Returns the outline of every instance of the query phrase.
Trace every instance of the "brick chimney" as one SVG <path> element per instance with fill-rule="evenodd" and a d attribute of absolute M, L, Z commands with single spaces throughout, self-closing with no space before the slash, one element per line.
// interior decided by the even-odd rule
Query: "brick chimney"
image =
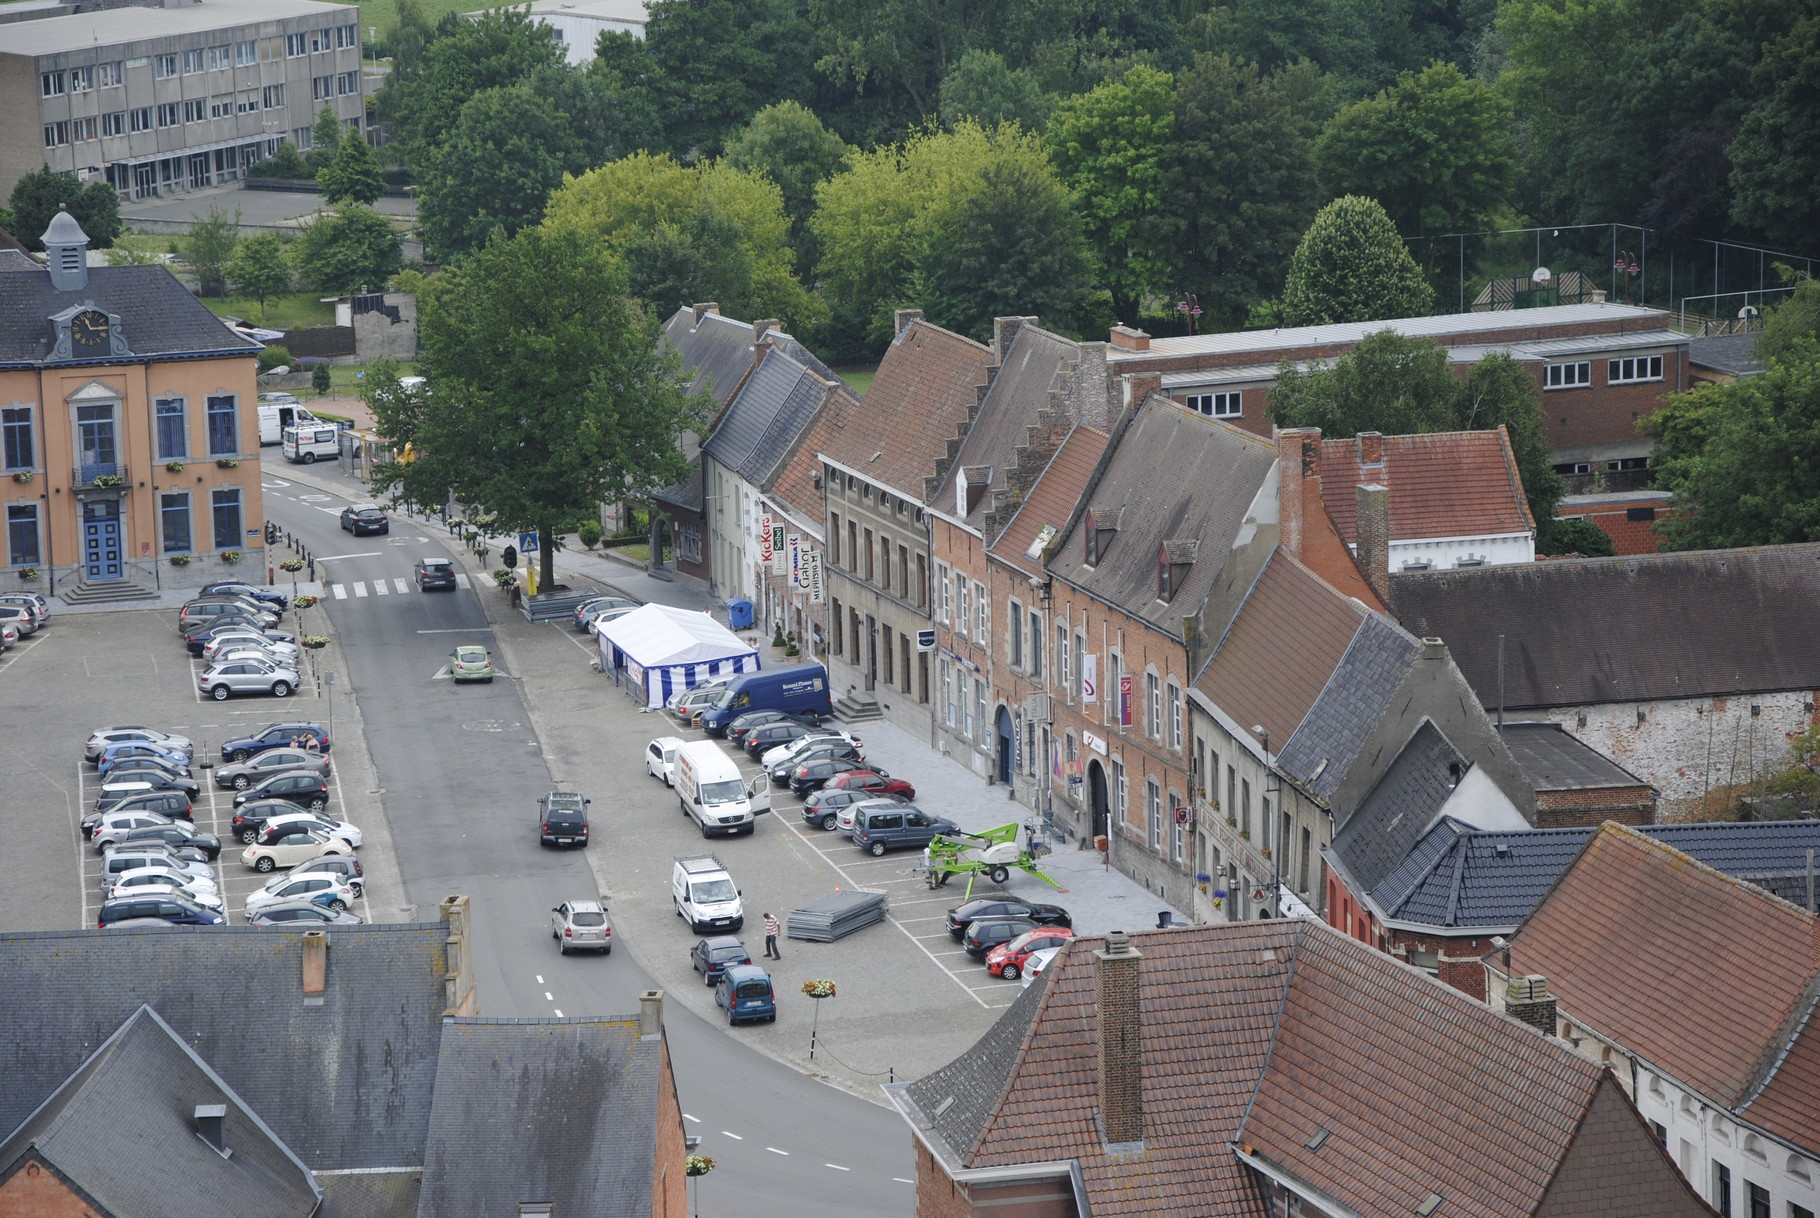
<path fill-rule="evenodd" d="M 1038 318 L 1029 316 L 995 318 L 993 325 L 993 337 L 991 346 L 996 362 L 1002 364 L 1019 331 L 1026 324 L 1036 325 Z"/>
<path fill-rule="evenodd" d="M 1506 1013 L 1536 1028 L 1545 1035 L 1554 1036 L 1557 1028 L 1557 1000 L 1549 993 L 1545 976 L 1533 974 L 1508 979 L 1505 1001 Z"/>
<path fill-rule="evenodd" d="M 1106 1142 L 1114 1144 L 1140 1142 L 1145 1135 L 1142 1096 L 1142 1025 L 1139 995 L 1142 955 L 1131 946 L 1126 932 L 1112 930 L 1106 934 L 1105 947 L 1095 952 L 1099 1046 L 1099 1093 L 1102 1134 Z"/>
<path fill-rule="evenodd" d="M 1122 393 L 1121 407 L 1128 408 L 1139 406 L 1150 394 L 1162 392 L 1162 374 L 1157 372 L 1127 374 L 1121 375 Z"/>
<path fill-rule="evenodd" d="M 915 322 L 924 320 L 925 316 L 924 311 L 920 309 L 896 309 L 894 313 L 894 335 L 901 337 L 908 326 Z"/>
<path fill-rule="evenodd" d="M 1109 338 L 1110 345 L 1117 350 L 1140 352 L 1149 352 L 1151 337 L 1148 333 L 1118 324 L 1110 329 Z"/>
<path fill-rule="evenodd" d="M 1314 513 L 1323 510 L 1321 496 L 1321 433 L 1319 428 L 1280 429 L 1276 432 L 1279 488 L 1280 543 L 1284 550 L 1297 559 L 1303 556 L 1305 521 L 1311 500 Z"/>
<path fill-rule="evenodd" d="M 1388 488 L 1378 483 L 1363 483 L 1356 486 L 1356 561 L 1370 587 L 1387 606 L 1390 602 L 1389 579 L 1389 560 L 1390 526 L 1388 516 Z"/>
<path fill-rule="evenodd" d="M 767 333 L 777 328 L 780 324 L 778 319 L 763 319 L 752 322 L 752 339 L 754 346 L 766 342 Z"/>
<path fill-rule="evenodd" d="M 304 932 L 302 939 L 302 982 L 303 994 L 306 1000 L 313 998 L 320 1000 L 326 991 L 326 970 L 329 941 L 328 934 L 320 929 Z"/>
<path fill-rule="evenodd" d="M 718 316 L 720 312 L 720 308 L 717 302 L 703 302 L 692 305 L 693 321 L 693 326 L 699 326 L 705 316 L 710 314 Z"/>
<path fill-rule="evenodd" d="M 662 990 L 648 990 L 641 993 L 638 1027 L 640 1037 L 661 1035 L 662 1030 L 662 1013 L 664 994 Z"/>
<path fill-rule="evenodd" d="M 1359 465 L 1363 471 L 1372 470 L 1382 466 L 1384 462 L 1382 433 L 1374 431 L 1359 432 L 1355 437 Z"/>

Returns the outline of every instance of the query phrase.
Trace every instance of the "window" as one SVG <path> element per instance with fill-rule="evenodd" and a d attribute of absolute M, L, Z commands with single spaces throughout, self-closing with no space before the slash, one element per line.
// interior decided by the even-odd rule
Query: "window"
<path fill-rule="evenodd" d="M 973 678 L 974 695 L 972 710 L 970 736 L 979 744 L 984 745 L 988 742 L 991 728 L 987 713 L 987 684 L 982 678 Z"/>
<path fill-rule="evenodd" d="M 349 25 L 334 27 L 335 45 L 338 49 L 356 47 L 358 37 L 358 25 Z"/>
<path fill-rule="evenodd" d="M 105 114 L 101 116 L 101 133 L 105 138 L 126 135 L 127 117 L 126 112 L 120 111 Z"/>
<path fill-rule="evenodd" d="M 1305 826 L 1301 832 L 1301 850 L 1299 864 L 1297 886 L 1298 891 L 1304 894 L 1308 893 L 1309 874 L 1309 863 L 1311 851 L 1311 830 Z"/>
<path fill-rule="evenodd" d="M 1242 416 L 1242 391 L 1225 392 L 1187 395 L 1187 403 L 1190 408 L 1209 417 L 1220 418 L 1234 418 Z"/>
<path fill-rule="evenodd" d="M 1631 383 L 1663 379 L 1662 355 L 1608 360 L 1608 384 Z"/>
<path fill-rule="evenodd" d="M 1057 622 L 1055 629 L 1055 681 L 1060 686 L 1065 697 L 1072 701 L 1074 694 L 1070 678 L 1070 661 L 1068 635 L 1068 629 L 1065 622 Z"/>
<path fill-rule="evenodd" d="M 1160 792 L 1154 780 L 1145 780 L 1145 806 L 1149 845 L 1152 850 L 1161 852 L 1163 844 L 1162 809 Z"/>
<path fill-rule="evenodd" d="M 77 445 L 84 480 L 99 474 L 116 474 L 117 454 L 114 409 L 112 404 L 79 406 L 76 411 L 77 425 Z"/>
<path fill-rule="evenodd" d="M 292 141 L 300 151 L 309 151 L 313 145 L 313 130 L 308 126 L 291 130 Z"/>
<path fill-rule="evenodd" d="M 1767 1189 L 1757 1184 L 1746 1181 L 1745 1186 L 1750 1218 L 1772 1218 L 1770 1195 Z"/>
<path fill-rule="evenodd" d="M 46 97 L 61 96 L 65 91 L 66 75 L 60 71 L 41 74 L 41 96 Z"/>
<path fill-rule="evenodd" d="M 1788 1218 L 1815 1218 L 1814 1211 L 1805 1207 L 1798 1205 L 1791 1201 L 1788 1205 Z"/>
<path fill-rule="evenodd" d="M 312 100 L 317 101 L 333 99 L 334 76 L 330 75 L 312 77 Z"/>
<path fill-rule="evenodd" d="M 235 98 L 230 95 L 222 95 L 210 99 L 210 118 L 217 118 L 232 117 L 235 112 Z"/>
<path fill-rule="evenodd" d="M 258 60 L 258 45 L 256 40 L 247 40 L 234 43 L 234 56 L 236 64 L 242 66 L 256 64 Z"/>
<path fill-rule="evenodd" d="M 153 126 L 153 110 L 151 106 L 133 108 L 129 113 L 129 123 L 130 131 L 134 133 L 149 131 Z"/>
<path fill-rule="evenodd" d="M 1123 657 L 1115 650 L 1109 652 L 1103 687 L 1105 691 L 1104 703 L 1107 710 L 1107 723 L 1121 727 L 1129 726 L 1131 710 L 1126 696 L 1123 675 Z"/>
<path fill-rule="evenodd" d="M 189 552 L 193 548 L 192 541 L 189 495 L 185 493 L 168 493 L 160 495 L 160 523 L 162 552 L 168 554 Z"/>
<path fill-rule="evenodd" d="M 1241 779 L 1240 784 L 1240 810 L 1239 825 L 1242 835 L 1248 838 L 1251 830 L 1251 787 L 1248 779 Z"/>
<path fill-rule="evenodd" d="M 262 94 L 262 104 L 265 109 L 276 109 L 284 106 L 285 88 L 283 84 L 264 86 Z"/>
<path fill-rule="evenodd" d="M 1549 390 L 1579 387 L 1587 387 L 1591 385 L 1590 360 L 1572 363 L 1549 364 L 1545 366 L 1545 388 Z"/>
<path fill-rule="evenodd" d="M 914 594 L 915 604 L 920 608 L 926 608 L 928 601 L 928 582 L 927 559 L 925 555 L 918 554 L 915 561 L 916 571 Z"/>
<path fill-rule="evenodd" d="M 337 95 L 359 94 L 360 90 L 360 82 L 358 71 L 339 74 L 336 78 Z"/>
<path fill-rule="evenodd" d="M 1161 739 L 1163 730 L 1162 719 L 1161 684 L 1158 675 L 1151 671 L 1145 675 L 1146 716 L 1146 734 L 1153 739 Z"/>
<path fill-rule="evenodd" d="M 1128 808 L 1128 782 L 1123 761 L 1114 761 L 1112 765 L 1115 779 L 1113 786 L 1114 811 L 1117 821 L 1122 824 L 1126 823 Z"/>
<path fill-rule="evenodd" d="M 1165 686 L 1165 720 L 1168 746 L 1179 753 L 1183 746 L 1183 715 L 1182 696 L 1180 687 L 1172 680 Z"/>
<path fill-rule="evenodd" d="M 72 142 L 83 142 L 95 140 L 99 135 L 98 119 L 94 116 L 72 119 L 70 126 Z"/>
<path fill-rule="evenodd" d="M 69 143 L 69 125 L 65 120 L 44 125 L 44 147 L 59 147 Z"/>
<path fill-rule="evenodd" d="M 182 102 L 183 122 L 187 124 L 204 121 L 207 116 L 207 110 L 208 104 L 206 99 L 191 99 Z"/>
<path fill-rule="evenodd" d="M 70 69 L 68 74 L 69 88 L 70 93 L 78 93 L 91 91 L 94 87 L 94 67 L 78 67 Z"/>
<path fill-rule="evenodd" d="M 1014 669 L 1024 668 L 1023 649 L 1023 631 L 1024 619 L 1021 605 L 1014 600 L 1009 603 L 1008 616 L 1007 658 L 1010 666 Z"/>
<path fill-rule="evenodd" d="M 154 407 L 158 460 L 181 460 L 188 457 L 185 412 L 186 402 L 182 397 L 155 399 Z"/>
<path fill-rule="evenodd" d="M 872 531 L 868 528 L 864 532 L 863 569 L 865 579 L 869 582 L 875 581 L 875 556 Z"/>
<path fill-rule="evenodd" d="M 36 464 L 32 407 L 10 407 L 0 410 L 0 451 L 3 451 L 5 468 L 9 470 L 31 469 Z"/>
<path fill-rule="evenodd" d="M 983 646 L 988 645 L 991 626 L 990 602 L 985 588 L 975 581 L 972 594 L 975 611 L 974 634 L 975 641 Z"/>
<path fill-rule="evenodd" d="M 218 70 L 230 68 L 233 64 L 233 49 L 229 45 L 207 48 L 207 62 L 209 70 Z"/>
<path fill-rule="evenodd" d="M 33 565 L 42 561 L 39 541 L 38 508 L 36 504 L 9 506 L 7 510 L 8 534 L 8 558 L 12 565 Z"/>
<path fill-rule="evenodd" d="M 180 124 L 180 108 L 178 102 L 159 103 L 156 108 L 156 121 L 159 128 L 173 127 Z"/>
<path fill-rule="evenodd" d="M 968 634 L 971 623 L 971 608 L 969 600 L 969 581 L 960 573 L 956 571 L 954 580 L 955 590 L 955 615 L 953 625 L 956 632 L 964 639 Z"/>
<path fill-rule="evenodd" d="M 943 725 L 950 730 L 955 726 L 957 712 L 953 696 L 952 681 L 952 664 L 945 658 L 938 660 L 937 675 L 940 702 L 943 708 Z"/>
<path fill-rule="evenodd" d="M 1715 1161 L 1712 1165 L 1713 1169 L 1712 1186 L 1712 1202 L 1722 1218 L 1732 1218 L 1733 1213 L 1731 1172 L 1729 1166 Z"/>
<path fill-rule="evenodd" d="M 161 79 L 178 76 L 178 57 L 174 54 L 163 54 L 155 57 L 154 64 L 156 78 Z"/>
<path fill-rule="evenodd" d="M 182 51 L 182 70 L 184 75 L 199 73 L 204 70 L 205 52 L 201 49 Z"/>
<path fill-rule="evenodd" d="M 237 424 L 237 401 L 235 395 L 220 395 L 207 398 L 207 423 L 210 455 L 233 455 L 238 453 Z"/>
<path fill-rule="evenodd" d="M 285 34 L 285 51 L 286 57 L 299 57 L 305 55 L 308 49 L 308 36 L 302 33 Z"/>
<path fill-rule="evenodd" d="M 1040 680 L 1043 675 L 1044 634 L 1041 615 L 1035 609 L 1029 612 L 1028 647 L 1028 673 L 1033 680 Z"/>
<path fill-rule="evenodd" d="M 837 565 L 841 564 L 841 544 L 840 519 L 837 513 L 829 512 L 828 517 L 828 553 L 827 557 L 830 564 Z"/>
<path fill-rule="evenodd" d="M 214 549 L 232 549 L 240 545 L 241 529 L 241 491 L 237 488 L 214 490 L 211 494 Z"/>
<path fill-rule="evenodd" d="M 947 625 L 951 624 L 951 588 L 949 580 L 949 570 L 945 564 L 938 562 L 936 566 L 936 581 L 938 589 L 935 618 L 940 624 Z"/>
<path fill-rule="evenodd" d="M 119 87 L 123 84 L 124 74 L 124 65 L 120 60 L 98 65 L 97 70 L 98 85 L 103 88 Z"/>
<path fill-rule="evenodd" d="M 330 29 L 311 30 L 308 35 L 310 52 L 318 52 L 332 49 L 332 35 Z"/>
<path fill-rule="evenodd" d="M 1185 860 L 1188 831 L 1184 806 L 1176 792 L 1171 791 L 1164 810 L 1166 818 L 1171 827 L 1171 855 L 1179 864 Z M 1177 815 L 1176 808 L 1183 808 L 1185 814 Z"/>
<path fill-rule="evenodd" d="M 857 524 L 850 519 L 847 524 L 847 552 L 849 564 L 849 569 L 857 573 L 860 568 L 859 546 Z"/>

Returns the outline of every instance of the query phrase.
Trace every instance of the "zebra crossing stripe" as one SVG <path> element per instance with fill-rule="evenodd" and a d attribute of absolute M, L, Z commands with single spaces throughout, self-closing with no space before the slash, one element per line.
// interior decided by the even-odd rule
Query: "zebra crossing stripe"
<path fill-rule="evenodd" d="M 469 576 L 463 572 L 456 575 L 456 582 L 459 589 L 469 589 L 471 586 Z"/>
<path fill-rule="evenodd" d="M 374 579 L 372 589 L 374 594 L 378 596 L 383 596 L 388 594 L 390 590 L 384 579 Z"/>
<path fill-rule="evenodd" d="M 345 585 L 337 584 L 331 585 L 336 599 L 347 599 L 348 593 Z"/>
<path fill-rule="evenodd" d="M 406 580 L 402 578 L 395 578 L 393 581 L 396 592 L 400 594 L 408 594 L 409 588 Z"/>
<path fill-rule="evenodd" d="M 356 598 L 365 598 L 368 594 L 367 588 L 364 581 L 357 581 L 352 585 L 353 593 Z"/>

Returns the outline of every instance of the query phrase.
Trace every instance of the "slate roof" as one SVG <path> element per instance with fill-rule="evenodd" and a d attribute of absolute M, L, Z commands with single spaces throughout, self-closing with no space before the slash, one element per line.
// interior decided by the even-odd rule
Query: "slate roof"
<path fill-rule="evenodd" d="M 1054 529 L 1053 539 L 1058 541 L 1110 440 L 1106 433 L 1079 424 L 1073 428 L 1032 487 L 1004 531 L 987 546 L 992 555 L 1030 576 L 1040 578 L 1045 571 L 1040 555 L 1033 559 L 1028 553 L 1045 527 Z"/>
<path fill-rule="evenodd" d="M 1430 723 L 1424 722 L 1404 745 L 1390 766 L 1334 837 L 1331 849 L 1344 861 L 1350 878 L 1368 892 L 1399 866 L 1425 834 L 1468 766 L 1465 757 Z"/>
<path fill-rule="evenodd" d="M 1820 594 L 1820 543 L 1544 562 L 1393 575 L 1390 581 L 1392 610 L 1412 633 L 1443 638 L 1484 706 L 1498 704 L 1498 637 L 1505 637 L 1505 706 L 1535 708 L 1820 688 L 1820 633 L 1814 629 L 1812 608 Z"/>
<path fill-rule="evenodd" d="M 1570 734 L 1560 722 L 1506 723 L 1502 733 L 1507 747 L 1533 788 L 1538 792 L 1645 787 L 1649 785 L 1599 751 Z"/>
<path fill-rule="evenodd" d="M 139 362 L 147 358 L 168 359 L 255 355 L 264 345 L 238 334 L 212 313 L 162 265 L 89 267 L 86 288 L 62 293 L 53 287 L 48 269 L 0 275 L 0 368 L 34 367 L 43 363 L 52 355 L 54 334 L 49 318 L 85 303 L 119 315 L 130 355 L 111 359 L 84 358 L 66 363 L 94 364 Z"/>
<path fill-rule="evenodd" d="M 22 1156 L 36 1156 L 109 1213 L 148 1218 L 241 1218 L 244 1214 L 287 1215 L 302 1218 L 314 1211 L 320 1196 L 307 1168 L 207 1063 L 154 1010 L 141 1006 L 22 1124 L 0 1143 L 0 1179 L 9 1174 Z M 199 1105 L 225 1105 L 224 1135 L 232 1157 L 226 1160 L 197 1136 L 194 1112 Z"/>
<path fill-rule="evenodd" d="M 1144 1140 L 1141 1153 L 1108 1154 L 1097 1124 L 1100 1019 L 1095 999 L 1098 938 L 1076 939 L 973 1049 L 924 1079 L 888 1090 L 947 1166 L 974 1169 L 1073 1161 L 1094 1216 L 1213 1214 L 1265 1217 L 1273 1211 L 1241 1154 L 1275 1166 L 1357 1214 L 1411 1213 L 1432 1192 L 1442 1193 L 1449 1216 L 1504 1218 L 1525 1214 L 1634 1216 L 1706 1213 L 1605 1071 L 1561 1045 L 1316 920 L 1213 924 L 1130 936 L 1139 952 Z M 1319 1129 L 1329 1133 L 1316 1149 L 1307 1146 Z"/>
<path fill-rule="evenodd" d="M 808 367 L 777 349 L 766 349 L 724 408 L 703 449 L 705 456 L 726 467 L 754 486 L 765 485 L 780 461 L 792 450 L 824 402 L 830 383 L 814 375 Z"/>
<path fill-rule="evenodd" d="M 1090 510 L 1122 509 L 1118 530 L 1092 567 L 1085 563 L 1085 514 L 1058 541 L 1048 567 L 1055 576 L 1131 616 L 1149 622 L 1166 636 L 1182 637 L 1181 617 L 1201 607 L 1246 521 L 1246 513 L 1276 466 L 1275 446 L 1233 426 L 1169 405 L 1166 400 L 1152 395 L 1114 442 L 1114 450 L 1084 505 Z M 1162 542 L 1180 538 L 1198 538 L 1200 555 L 1167 603 L 1158 598 L 1157 561 Z"/>
<path fill-rule="evenodd" d="M 637 1019 L 497 1020 L 452 1017 L 444 1029 L 419 1218 L 468 1218 L 482 1214 L 516 1214 L 520 1202 L 552 1202 L 554 1213 L 628 1218 L 651 1213 L 657 1118 L 662 1080 L 662 1040 L 640 1038 Z M 538 1153 L 549 1147 L 562 1147 L 563 1155 Z"/>
<path fill-rule="evenodd" d="M 1421 654 L 1421 643 L 1384 614 L 1368 613 L 1313 704 L 1277 757 L 1278 768 L 1313 797 L 1326 801 L 1338 790 Z"/>
<path fill-rule="evenodd" d="M 1356 485 L 1369 482 L 1384 484 L 1389 490 L 1390 539 L 1397 541 L 1534 532 L 1535 527 L 1505 430 L 1382 436 L 1383 463 L 1372 467 L 1361 467 L 1359 439 L 1322 439 L 1323 498 L 1329 514 L 1348 545 L 1357 545 Z"/>
<path fill-rule="evenodd" d="M 756 357 L 752 324 L 712 313 L 705 314 L 697 325 L 691 308 L 683 306 L 662 325 L 663 342 L 680 354 L 687 383 L 691 390 L 708 387 L 717 407 L 725 404 Z M 830 381 L 840 378 L 791 335 L 773 328 L 765 332 L 772 348 Z"/>
<path fill-rule="evenodd" d="M 1760 333 L 1754 331 L 1727 335 L 1694 338 L 1689 341 L 1689 362 L 1696 366 L 1709 368 L 1741 378 L 1761 374 L 1766 368 L 1766 362 L 1757 356 L 1756 348 Z"/>
<path fill-rule="evenodd" d="M 1814 915 L 1706 866 L 1659 840 L 1610 822 L 1596 831 L 1582 853 L 1511 939 L 1513 970 L 1545 975 L 1562 1017 L 1581 1024 L 1729 1110 L 1812 1152 L 1820 1151 L 1820 1128 L 1812 1119 L 1820 1089 L 1813 1014 L 1820 983 L 1820 924 Z M 1791 1113 L 1793 1098 L 1806 1097 L 1807 1108 Z"/>

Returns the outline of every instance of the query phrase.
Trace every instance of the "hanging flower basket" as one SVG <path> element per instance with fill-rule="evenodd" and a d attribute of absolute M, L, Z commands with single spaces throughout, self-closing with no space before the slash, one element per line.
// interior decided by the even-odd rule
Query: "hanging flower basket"
<path fill-rule="evenodd" d="M 822 979 L 803 982 L 801 989 L 803 993 L 809 997 L 819 999 L 833 997 L 836 993 L 836 983 L 831 980 Z"/>
<path fill-rule="evenodd" d="M 302 570 L 305 565 L 303 560 L 296 558 L 292 558 L 286 560 L 279 564 L 280 568 L 287 572 L 295 573 Z"/>
<path fill-rule="evenodd" d="M 109 474 L 102 474 L 94 477 L 91 481 L 91 485 L 97 488 L 106 489 L 120 486 L 123 480 L 119 475 Z"/>
<path fill-rule="evenodd" d="M 19 577 L 26 582 L 34 582 L 38 580 L 40 576 L 39 569 L 35 566 L 22 568 L 19 572 Z"/>
<path fill-rule="evenodd" d="M 299 609 L 311 607 L 318 603 L 318 598 L 312 595 L 305 594 L 294 598 L 291 604 L 293 608 Z"/>
<path fill-rule="evenodd" d="M 240 562 L 243 556 L 241 552 L 237 550 L 229 550 L 223 552 L 220 556 L 223 562 L 229 564 L 236 564 Z"/>
<path fill-rule="evenodd" d="M 328 636 L 305 636 L 298 641 L 302 647 L 313 649 L 320 649 L 326 647 L 329 642 Z"/>
<path fill-rule="evenodd" d="M 181 567 L 189 565 L 192 560 L 191 556 L 187 554 L 174 554 L 169 556 L 169 561 L 171 565 Z"/>
<path fill-rule="evenodd" d="M 239 463 L 236 459 L 229 457 L 218 458 L 216 463 L 219 468 L 226 469 L 236 469 Z"/>
<path fill-rule="evenodd" d="M 172 460 L 166 463 L 165 467 L 168 472 L 177 473 L 183 473 L 187 467 L 182 460 Z"/>
<path fill-rule="evenodd" d="M 708 1156 L 700 1155 L 689 1155 L 685 1161 L 686 1176 L 695 1177 L 705 1175 L 714 1169 L 715 1165 L 714 1159 Z"/>
<path fill-rule="evenodd" d="M 25 484 L 32 482 L 35 478 L 35 471 L 27 469 L 19 471 L 13 474 L 13 479 L 16 483 Z"/>

